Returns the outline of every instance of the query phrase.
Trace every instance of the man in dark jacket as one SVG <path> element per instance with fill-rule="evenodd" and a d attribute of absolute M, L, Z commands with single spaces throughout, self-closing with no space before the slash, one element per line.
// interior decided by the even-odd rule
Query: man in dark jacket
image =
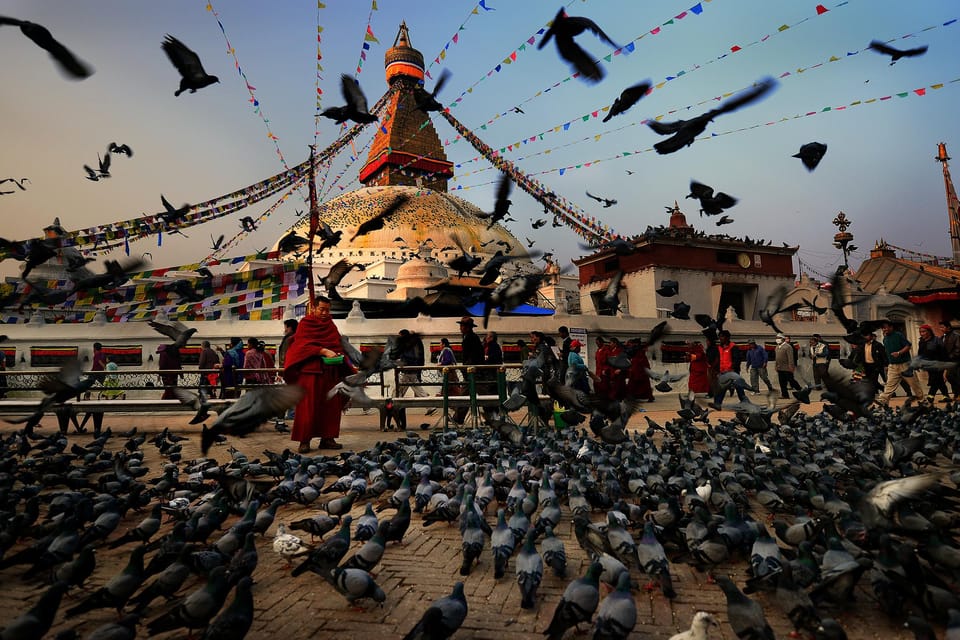
<path fill-rule="evenodd" d="M 886 366 L 886 354 L 881 344 L 876 341 L 874 332 L 864 332 L 864 343 L 852 352 L 851 360 L 856 369 L 862 371 L 864 379 L 872 385 L 875 393 L 880 388 L 879 379 Z"/>
<path fill-rule="evenodd" d="M 905 379 L 915 400 L 920 401 L 924 400 L 924 394 L 916 375 L 903 375 L 909 368 L 911 342 L 900 332 L 895 330 L 892 323 L 888 320 L 884 320 L 880 326 L 883 333 L 883 345 L 887 356 L 886 381 L 885 387 L 876 400 L 877 404 L 886 405 L 895 390 L 902 380 Z"/>
<path fill-rule="evenodd" d="M 485 361 L 485 351 L 484 346 L 480 338 L 474 331 L 476 324 L 472 317 L 464 315 L 458 323 L 462 337 L 461 348 L 461 362 L 465 365 L 482 365 Z M 460 407 L 455 412 L 454 419 L 458 424 L 462 424 L 468 412 L 468 407 Z M 465 382 L 469 380 L 469 373 L 465 372 Z"/>

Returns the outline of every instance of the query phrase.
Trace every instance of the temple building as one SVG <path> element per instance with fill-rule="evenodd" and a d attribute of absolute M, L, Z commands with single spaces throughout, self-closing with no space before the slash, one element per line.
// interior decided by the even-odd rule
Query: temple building
<path fill-rule="evenodd" d="M 668 226 L 649 227 L 646 232 L 630 240 L 632 248 L 629 252 L 607 248 L 573 262 L 579 269 L 581 307 L 585 313 L 596 313 L 599 301 L 604 295 L 613 276 L 622 270 L 620 309 L 621 314 L 640 318 L 667 317 L 678 301 L 691 306 L 690 315 L 705 314 L 715 317 L 720 314 L 743 320 L 758 320 L 758 310 L 778 287 L 793 288 L 795 283 L 792 259 L 798 247 L 774 246 L 769 242 L 748 238 L 735 238 L 728 235 L 709 235 L 690 226 L 676 202 L 667 209 L 670 215 Z M 664 298 L 656 292 L 665 279 L 678 282 L 678 295 Z"/>
<path fill-rule="evenodd" d="M 523 257 L 510 268 L 533 269 L 523 244 L 500 224 L 489 224 L 483 211 L 472 203 L 448 193 L 447 182 L 454 174 L 428 112 L 421 111 L 417 106 L 427 95 L 423 88 L 424 62 L 422 54 L 412 47 L 408 26 L 402 23 L 393 46 L 385 52 L 385 73 L 390 91 L 366 160 L 358 175 L 363 187 L 319 204 L 320 219 L 343 234 L 340 242 L 316 256 L 317 275 L 322 278 L 328 266 L 342 259 L 365 267 L 349 274 L 342 282 L 338 292 L 347 299 L 404 300 L 412 296 L 426 296 L 436 285 L 448 289 L 475 287 L 477 278 L 460 278 L 445 265 L 465 251 L 485 262 L 497 252 Z M 354 238 L 357 227 L 391 205 L 399 195 L 409 198 L 379 229 Z M 306 237 L 310 223 L 306 219 L 293 229 Z"/>

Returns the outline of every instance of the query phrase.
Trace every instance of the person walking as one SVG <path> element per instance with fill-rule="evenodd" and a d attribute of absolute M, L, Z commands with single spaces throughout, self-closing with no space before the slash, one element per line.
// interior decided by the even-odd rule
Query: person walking
<path fill-rule="evenodd" d="M 258 350 L 257 347 L 260 341 L 255 336 L 247 339 L 247 349 L 244 354 L 243 366 L 244 372 L 244 379 L 246 383 L 259 386 L 265 384 L 265 380 L 266 372 L 262 371 L 265 367 L 265 361 L 263 355 L 263 351 Z"/>
<path fill-rule="evenodd" d="M 829 347 L 822 339 L 821 334 L 813 334 L 809 341 L 809 350 L 812 363 L 813 382 L 816 387 L 822 388 L 822 380 L 828 373 L 830 357 Z"/>
<path fill-rule="evenodd" d="M 882 345 L 875 340 L 875 335 L 871 330 L 863 333 L 864 341 L 863 345 L 854 345 L 855 349 L 851 353 L 851 361 L 855 368 L 872 387 L 875 395 L 882 387 L 879 380 L 887 364 L 886 359 L 887 357 Z"/>
<path fill-rule="evenodd" d="M 163 373 L 160 374 L 160 379 L 164 387 L 164 391 L 161 397 L 162 400 L 175 399 L 174 389 L 178 384 L 179 374 L 175 372 L 182 369 L 182 367 L 178 348 L 172 345 L 160 345 L 156 348 L 159 355 L 158 367 Z"/>
<path fill-rule="evenodd" d="M 91 365 L 92 377 L 96 382 L 94 383 L 102 386 L 105 374 L 95 372 L 103 372 L 105 369 L 107 358 L 100 342 L 93 343 L 93 355 Z M 92 393 L 88 390 L 84 395 L 84 399 L 90 399 Z"/>
<path fill-rule="evenodd" d="M 233 337 L 226 351 L 221 350 L 223 357 L 221 363 L 221 373 L 220 377 L 221 387 L 221 398 L 238 398 L 238 389 L 242 381 L 242 376 L 238 370 L 243 366 L 244 359 L 242 341 L 239 337 Z"/>
<path fill-rule="evenodd" d="M 788 388 L 789 387 L 797 391 L 802 390 L 801 385 L 795 379 L 794 374 L 796 367 L 796 356 L 793 345 L 788 336 L 779 332 L 776 337 L 777 346 L 775 352 L 775 368 L 778 374 L 779 384 L 781 391 L 781 398 L 785 399 L 789 399 Z"/>
<path fill-rule="evenodd" d="M 876 399 L 876 403 L 883 406 L 887 405 L 896 388 L 900 385 L 902 379 L 906 381 L 911 393 L 915 400 L 920 401 L 924 400 L 924 394 L 916 375 L 904 375 L 909 367 L 911 343 L 903 334 L 895 329 L 891 321 L 885 319 L 881 324 L 881 330 L 883 334 L 883 347 L 887 357 L 886 382 L 883 390 Z"/>
<path fill-rule="evenodd" d="M 947 322 L 941 322 L 941 325 L 945 325 L 942 340 L 945 355 L 945 359 L 950 362 L 960 364 L 960 320 L 954 319 Z M 960 365 L 947 369 L 946 377 L 951 386 L 954 402 L 960 402 Z"/>
<path fill-rule="evenodd" d="M 924 324 L 919 327 L 918 356 L 923 359 L 934 361 L 946 361 L 946 354 L 941 340 L 934 335 L 932 326 Z M 941 391 L 944 397 L 944 401 L 948 401 L 950 397 L 945 378 L 945 370 L 940 368 L 930 368 L 925 370 L 928 377 L 928 389 L 926 399 L 931 403 L 935 401 L 937 392 Z"/>
<path fill-rule="evenodd" d="M 566 379 L 566 375 L 568 364 L 568 358 L 571 348 L 572 339 L 569 334 L 569 330 L 567 326 L 560 326 L 558 329 L 558 333 L 561 339 L 560 352 L 559 361 L 560 359 L 559 372 L 559 380 L 563 383 Z"/>
<path fill-rule="evenodd" d="M 421 367 L 425 365 L 425 360 L 422 339 L 418 334 L 411 332 L 407 329 L 401 329 L 398 334 L 397 340 L 391 356 L 401 368 L 412 367 Z M 420 369 L 398 370 L 397 389 L 396 397 L 403 397 L 408 389 L 412 389 L 414 397 L 421 398 L 429 395 L 421 385 L 422 375 Z M 433 415 L 437 410 L 434 406 L 426 410 L 426 415 Z"/>
<path fill-rule="evenodd" d="M 217 383 L 217 379 L 218 375 L 216 371 L 219 367 L 220 359 L 215 350 L 213 349 L 209 340 L 203 340 L 201 344 L 201 351 L 198 362 L 198 369 L 200 372 L 199 389 L 206 394 L 208 398 L 215 398 L 216 394 L 214 390 Z"/>
<path fill-rule="evenodd" d="M 758 343 L 754 338 L 748 340 L 748 348 L 745 359 L 748 367 L 750 383 L 754 390 L 754 395 L 759 395 L 760 391 L 759 383 L 761 379 L 766 384 L 768 391 L 772 392 L 774 389 L 767 372 L 769 357 L 764 346 Z"/>
<path fill-rule="evenodd" d="M 354 371 L 344 356 L 340 333 L 332 319 L 329 300 L 320 297 L 297 327 L 296 336 L 286 350 L 283 377 L 288 384 L 297 384 L 303 388 L 304 394 L 296 408 L 291 440 L 299 442 L 298 453 L 309 453 L 312 438 L 320 438 L 319 449 L 342 449 L 343 445 L 335 441 L 340 434 L 342 412 L 345 400 L 343 395 L 338 393 L 328 398 L 329 392 L 348 375 Z"/>
<path fill-rule="evenodd" d="M 588 378 L 589 370 L 584 362 L 580 352 L 582 345 L 578 340 L 571 340 L 566 373 L 565 384 L 570 387 L 579 391 L 586 393 L 590 392 L 589 382 Z"/>
<path fill-rule="evenodd" d="M 611 355 L 611 345 L 601 336 L 597 336 L 595 340 L 596 350 L 594 356 L 595 361 L 594 384 L 594 392 L 598 397 L 606 398 L 610 392 L 610 381 L 609 370 L 612 368 L 608 360 Z"/>
<path fill-rule="evenodd" d="M 740 402 L 747 401 L 743 388 L 744 384 L 739 374 L 741 358 L 740 351 L 736 344 L 731 341 L 731 333 L 727 330 L 721 330 L 718 335 L 717 349 L 718 353 L 718 379 L 731 377 L 723 374 L 736 374 L 737 378 L 740 378 L 741 382 L 732 384 L 728 388 L 718 384 L 718 388 L 714 395 L 714 407 L 718 409 L 722 406 L 722 402 L 728 390 L 735 392 Z"/>
<path fill-rule="evenodd" d="M 483 343 L 480 338 L 474 331 L 476 324 L 472 316 L 463 316 L 458 322 L 461 335 L 461 356 L 462 364 L 467 366 L 484 364 L 485 354 Z M 465 407 L 458 407 L 454 415 L 454 420 L 458 425 L 462 425 L 470 408 Z M 464 382 L 469 382 L 469 372 L 465 374 Z"/>
<path fill-rule="evenodd" d="M 282 371 L 284 367 L 286 353 L 295 338 L 296 331 L 298 326 L 298 320 L 290 318 L 283 321 L 283 336 L 277 352 L 277 358 L 276 367 L 280 369 L 280 373 L 278 373 L 278 380 L 282 380 Z M 283 415 L 279 416 L 275 422 L 275 428 L 281 432 L 285 431 L 287 427 L 285 420 L 294 420 L 294 408 L 290 408 Z"/>

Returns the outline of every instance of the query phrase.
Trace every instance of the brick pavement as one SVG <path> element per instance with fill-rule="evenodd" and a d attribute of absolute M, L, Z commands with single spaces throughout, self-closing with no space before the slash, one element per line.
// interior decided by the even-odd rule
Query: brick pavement
<path fill-rule="evenodd" d="M 309 638 L 402 638 L 433 600 L 449 593 L 454 582 L 460 580 L 461 540 L 457 527 L 436 524 L 424 529 L 416 513 L 402 545 L 390 544 L 374 574 L 387 595 L 384 605 L 355 611 L 333 588 L 311 572 L 293 579 L 272 548 L 273 529 L 256 544 L 261 558 L 254 574 L 256 619 L 247 638 L 297 640 Z M 555 533 L 564 541 L 568 557 L 568 579 L 555 578 L 548 568 L 539 591 L 536 609 L 522 611 L 512 563 L 503 579 L 493 580 L 489 545 L 464 584 L 470 612 L 457 638 L 540 639 L 569 580 L 584 573 L 587 561 L 573 534 L 567 510 Z M 657 591 L 637 593 L 638 622 L 632 638 L 664 639 L 687 628 L 694 612 L 702 609 L 716 614 L 722 626 L 709 637 L 729 639 L 735 637 L 726 622 L 725 600 L 719 588 L 707 583 L 706 575 L 685 564 L 671 564 L 671 572 L 678 597 L 670 602 Z M 880 614 L 869 593 L 861 588 L 856 606 L 834 613 L 853 640 L 870 638 L 905 639 L 913 635 Z M 42 592 L 41 584 L 21 582 L 18 577 L 24 568 L 13 567 L 0 573 L 0 627 L 30 606 Z M 150 416 L 107 415 L 104 425 L 118 432 L 136 425 L 142 433 L 153 434 L 167 427 L 180 434 L 197 434 L 197 429 L 187 426 L 188 413 Z M 345 415 L 341 440 L 347 449 L 362 449 L 400 434 L 379 432 L 377 415 Z M 82 593 L 65 597 L 49 637 L 62 630 L 77 628 L 82 636 L 116 616 L 112 610 L 101 609 L 66 622 L 62 612 L 77 602 Z M 276 451 L 291 445 L 288 434 L 278 434 L 268 425 L 248 438 L 231 440 L 231 444 L 254 458 L 267 448 Z M 99 549 L 97 569 L 88 582 L 87 593 L 103 585 L 125 563 L 131 544 L 116 550 Z M 631 425 L 646 429 L 645 415 L 662 422 L 675 416 L 676 399 L 670 394 L 647 406 L 647 413 L 635 415 Z M 778 636 L 785 637 L 791 629 L 790 623 L 764 593 L 756 596 Z M 287 505 L 281 508 L 274 526 L 314 514 L 318 506 Z M 742 586 L 746 565 L 741 561 L 717 569 L 730 574 Z M 161 462 L 154 446 L 142 447 L 153 477 Z M 183 460 L 199 457 L 198 438 L 184 443 Z M 143 516 L 131 512 L 117 530 L 116 537 L 137 523 Z M 215 447 L 209 454 L 220 462 L 229 462 L 228 447 Z M 169 607 L 156 600 L 144 618 L 149 621 Z M 420 424 L 422 411 L 410 410 L 409 425 Z M 41 427 L 41 434 L 55 428 L 55 420 L 48 416 Z M 202 581 L 191 577 L 181 593 L 191 592 Z M 159 638 L 183 638 L 185 631 L 155 635 Z M 86 443 L 91 435 L 70 435 L 71 442 Z M 363 512 L 363 503 L 352 509 L 355 518 Z M 488 510 L 488 521 L 493 522 L 494 504 Z M 146 626 L 141 626 L 139 637 L 147 637 Z M 820 410 L 816 402 L 807 411 Z M 166 522 L 160 534 L 170 529 Z"/>

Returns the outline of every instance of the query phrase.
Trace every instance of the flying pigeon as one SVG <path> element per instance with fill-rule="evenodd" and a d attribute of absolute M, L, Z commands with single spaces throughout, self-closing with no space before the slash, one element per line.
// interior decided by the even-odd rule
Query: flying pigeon
<path fill-rule="evenodd" d="M 690 193 L 685 197 L 698 199 L 701 205 L 700 214 L 713 215 L 717 215 L 722 213 L 724 209 L 730 208 L 737 204 L 737 199 L 734 198 L 723 192 L 714 192 L 714 188 L 693 180 L 690 183 Z"/>
<path fill-rule="evenodd" d="M 656 289 L 657 294 L 663 297 L 671 297 L 677 295 L 679 291 L 679 285 L 677 281 L 671 280 L 663 280 L 661 283 L 660 288 Z"/>
<path fill-rule="evenodd" d="M 346 103 L 344 106 L 327 108 L 319 115 L 332 119 L 338 124 L 351 120 L 359 124 L 366 124 L 378 121 L 377 117 L 369 113 L 366 99 L 360 87 L 358 80 L 346 74 L 341 74 L 341 93 Z"/>
<path fill-rule="evenodd" d="M 624 89 L 618 97 L 613 102 L 607 115 L 603 118 L 602 122 L 606 122 L 615 116 L 624 113 L 628 110 L 650 91 L 652 83 L 648 80 Z"/>
<path fill-rule="evenodd" d="M 217 77 L 206 73 L 197 54 L 176 38 L 168 34 L 161 46 L 169 59 L 181 76 L 179 88 L 173 95 L 177 96 L 188 90 L 192 93 L 196 93 L 196 91 L 219 81 Z"/>
<path fill-rule="evenodd" d="M 601 203 L 604 208 L 608 208 L 618 203 L 617 199 L 611 199 L 592 195 L 589 191 L 585 192 L 587 196 Z"/>
<path fill-rule="evenodd" d="M 118 144 L 115 142 L 111 142 L 108 146 L 108 153 L 117 153 L 123 155 L 125 155 L 129 158 L 133 156 L 133 151 L 128 145 L 124 144 Z"/>
<path fill-rule="evenodd" d="M 588 53 L 577 44 L 574 37 L 588 30 L 616 49 L 620 48 L 595 22 L 585 17 L 572 17 L 567 15 L 565 9 L 561 7 L 550 26 L 536 47 L 541 50 L 552 38 L 556 39 L 557 50 L 562 58 L 568 61 L 585 80 L 595 83 L 604 77 L 604 73 L 600 66 L 595 62 L 593 56 Z"/>
<path fill-rule="evenodd" d="M 870 43 L 869 48 L 881 54 L 891 56 L 890 66 L 894 64 L 902 57 L 913 57 L 923 55 L 927 50 L 929 46 L 923 46 L 905 50 L 899 50 L 890 46 L 883 42 L 878 40 L 874 40 Z"/>
<path fill-rule="evenodd" d="M 441 74 L 436 83 L 433 92 L 428 93 L 424 90 L 414 108 L 424 112 L 435 111 L 442 111 L 444 106 L 436 100 L 436 97 L 448 80 L 451 75 L 449 69 L 444 69 Z"/>
<path fill-rule="evenodd" d="M 771 91 L 777 84 L 773 78 L 766 78 L 756 83 L 749 89 L 723 103 L 718 107 L 689 120 L 682 120 L 666 123 L 651 119 L 646 123 L 654 132 L 660 135 L 669 135 L 670 137 L 655 144 L 654 148 L 660 154 L 669 154 L 693 144 L 697 136 L 704 132 L 709 123 L 722 114 L 729 113 L 758 100 Z"/>
<path fill-rule="evenodd" d="M 819 142 L 810 142 L 801 146 L 799 152 L 791 156 L 800 159 L 808 171 L 812 172 L 818 165 L 827 151 L 827 145 Z"/>
<path fill-rule="evenodd" d="M 0 16 L 0 26 L 7 25 L 18 26 L 24 35 L 49 53 L 61 70 L 73 79 L 83 79 L 90 76 L 93 72 L 89 66 L 79 60 L 63 45 L 54 38 L 48 29 L 39 24 L 24 20 Z"/>
<path fill-rule="evenodd" d="M 400 209 L 410 199 L 405 195 L 399 195 L 383 210 L 371 218 L 360 224 L 357 230 L 351 238 L 351 242 L 358 237 L 379 229 L 383 229 L 385 225 L 386 220 Z"/>
<path fill-rule="evenodd" d="M 303 388 L 296 385 L 279 385 L 248 391 L 235 403 L 218 415 L 217 419 L 209 429 L 204 425 L 201 437 L 201 452 L 206 454 L 218 434 L 228 434 L 241 437 L 253 431 L 265 421 L 276 416 L 281 415 L 298 403 L 304 394 Z"/>

